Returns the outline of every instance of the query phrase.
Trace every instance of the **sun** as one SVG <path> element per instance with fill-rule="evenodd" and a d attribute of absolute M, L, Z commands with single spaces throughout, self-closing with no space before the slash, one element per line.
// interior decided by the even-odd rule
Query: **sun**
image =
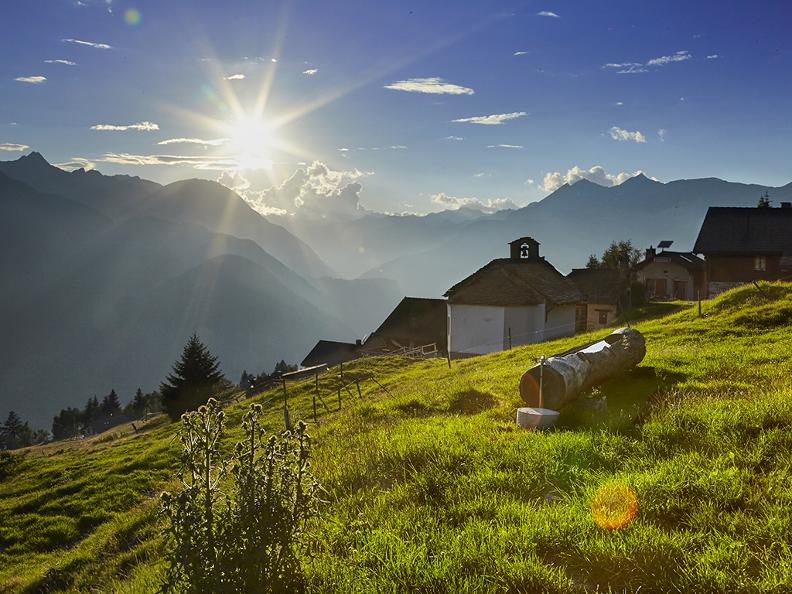
<path fill-rule="evenodd" d="M 242 114 L 227 125 L 226 130 L 229 141 L 229 147 L 240 169 L 268 169 L 272 167 L 272 151 L 277 142 L 273 132 L 273 127 L 264 117 L 255 115 Z"/>

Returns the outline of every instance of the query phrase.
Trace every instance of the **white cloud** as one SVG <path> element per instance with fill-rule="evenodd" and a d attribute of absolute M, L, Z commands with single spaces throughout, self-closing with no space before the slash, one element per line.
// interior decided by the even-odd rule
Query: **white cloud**
<path fill-rule="evenodd" d="M 157 143 L 159 145 L 184 144 L 192 144 L 206 146 L 220 146 L 226 144 L 229 139 L 225 138 L 211 139 L 189 138 L 172 138 L 170 139 L 163 140 Z"/>
<path fill-rule="evenodd" d="M 47 80 L 46 76 L 36 75 L 34 76 L 23 76 L 17 77 L 13 80 L 20 82 L 31 84 L 41 84 Z"/>
<path fill-rule="evenodd" d="M 514 149 L 524 149 L 524 145 L 504 144 L 498 144 L 494 145 L 488 145 L 487 148 L 493 148 Z"/>
<path fill-rule="evenodd" d="M 490 173 L 486 172 L 478 172 L 472 175 L 476 178 L 490 177 L 491 175 Z"/>
<path fill-rule="evenodd" d="M 559 18 L 561 17 L 557 14 L 551 11 L 547 11 L 543 10 L 544 11 L 538 11 L 537 16 L 549 17 L 554 18 Z"/>
<path fill-rule="evenodd" d="M 664 142 L 667 134 L 667 130 L 662 128 L 660 129 L 659 129 L 657 133 L 659 138 L 661 142 Z"/>
<path fill-rule="evenodd" d="M 62 59 L 47 59 L 49 60 L 44 60 L 44 63 L 51 64 L 57 64 L 71 66 L 75 66 L 76 62 L 70 60 Z"/>
<path fill-rule="evenodd" d="M 692 54 L 686 50 L 682 50 L 670 55 L 662 56 L 648 60 L 645 64 L 636 62 L 608 63 L 602 66 L 606 69 L 616 69 L 618 74 L 636 74 L 649 72 L 647 67 L 653 66 L 657 67 L 666 65 L 672 63 L 686 61 L 692 59 Z"/>
<path fill-rule="evenodd" d="M 125 153 L 105 153 L 98 161 L 117 164 L 141 166 L 150 165 L 185 166 L 190 166 L 199 170 L 223 171 L 238 168 L 238 164 L 233 158 L 221 156 L 216 157 L 206 156 L 162 155 L 145 155 Z"/>
<path fill-rule="evenodd" d="M 530 178 L 529 178 L 523 183 L 526 185 L 531 186 L 535 184 L 535 180 Z"/>
<path fill-rule="evenodd" d="M 246 78 L 247 77 L 243 74 L 240 73 L 234 74 L 224 77 L 225 79 L 230 81 L 237 80 L 242 80 Z"/>
<path fill-rule="evenodd" d="M 108 44 L 92 42 L 73 38 L 69 38 L 61 40 L 66 43 L 70 43 L 75 44 L 92 47 L 98 49 L 104 49 L 102 50 L 112 49 L 112 46 Z"/>
<path fill-rule="evenodd" d="M 543 182 L 540 188 L 547 192 L 553 192 L 565 184 L 571 185 L 582 179 L 590 181 L 606 187 L 618 185 L 630 178 L 642 173 L 640 170 L 633 173 L 621 172 L 614 174 L 607 173 L 602 166 L 596 165 L 588 169 L 584 169 L 578 166 L 571 167 L 566 173 L 556 172 L 549 172 L 545 174 Z"/>
<path fill-rule="evenodd" d="M 706 56 L 706 59 L 710 60 L 714 59 L 718 59 L 720 58 L 719 54 L 712 54 Z"/>
<path fill-rule="evenodd" d="M 444 138 L 445 140 L 458 141 L 463 141 L 464 139 L 463 137 L 459 136 L 455 136 L 451 135 Z"/>
<path fill-rule="evenodd" d="M 617 106 L 622 106 L 625 104 L 621 101 L 618 101 L 614 104 Z"/>
<path fill-rule="evenodd" d="M 155 131 L 159 130 L 159 125 L 155 123 L 146 121 L 136 123 L 123 125 L 111 124 L 97 124 L 90 127 L 91 130 L 102 131 L 126 131 L 130 130 L 139 131 Z"/>
<path fill-rule="evenodd" d="M 529 53 L 526 51 L 517 51 L 513 53 L 513 56 L 521 56 L 526 55 Z"/>
<path fill-rule="evenodd" d="M 317 74 L 319 69 L 315 68 L 310 68 L 303 71 L 301 73 L 307 76 L 313 76 Z"/>
<path fill-rule="evenodd" d="M 25 150 L 29 148 L 28 145 L 12 143 L 0 143 L 0 151 L 16 152 L 20 152 Z"/>
<path fill-rule="evenodd" d="M 661 56 L 657 58 L 650 59 L 646 64 L 648 66 L 661 66 L 676 62 L 690 60 L 692 56 L 689 51 L 685 50 L 678 51 L 671 55 Z"/>
<path fill-rule="evenodd" d="M 54 166 L 67 171 L 72 171 L 83 168 L 86 172 L 95 169 L 95 164 L 93 161 L 80 157 L 72 157 L 70 161 L 61 163 L 54 164 Z"/>
<path fill-rule="evenodd" d="M 460 197 L 450 196 L 442 192 L 431 196 L 432 203 L 442 206 L 444 209 L 457 210 L 464 207 L 478 210 L 489 213 L 511 208 L 517 208 L 517 205 L 508 197 L 490 199 L 484 200 L 474 197 Z"/>
<path fill-rule="evenodd" d="M 632 141 L 638 143 L 646 143 L 646 138 L 644 134 L 639 131 L 630 131 L 616 126 L 610 127 L 609 133 L 612 139 L 619 141 Z"/>
<path fill-rule="evenodd" d="M 527 112 L 514 112 L 503 114 L 496 114 L 455 119 L 453 122 L 462 123 L 470 123 L 484 125 L 500 125 L 507 121 L 521 117 L 526 116 Z"/>
<path fill-rule="evenodd" d="M 467 95 L 471 95 L 475 93 L 473 89 L 451 83 L 439 77 L 429 77 L 427 78 L 413 78 L 394 82 L 384 86 L 387 89 L 409 92 L 436 94 Z"/>
<path fill-rule="evenodd" d="M 271 172 L 262 170 L 242 171 L 228 171 L 219 176 L 217 181 L 237 192 L 255 209 L 262 214 L 307 214 L 317 216 L 356 216 L 361 210 L 360 202 L 361 184 L 357 181 L 374 173 L 357 170 L 332 170 L 324 163 L 316 161 L 309 165 L 299 168 L 279 186 L 271 186 Z"/>
<path fill-rule="evenodd" d="M 608 63 L 602 66 L 603 68 L 610 69 L 617 69 L 617 74 L 636 74 L 648 72 L 642 63 L 634 63 L 630 62 L 628 63 Z"/>

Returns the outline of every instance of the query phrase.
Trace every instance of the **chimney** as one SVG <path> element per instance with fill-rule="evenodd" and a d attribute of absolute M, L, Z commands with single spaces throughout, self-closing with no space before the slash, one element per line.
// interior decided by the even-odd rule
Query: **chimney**
<path fill-rule="evenodd" d="M 362 346 L 362 339 L 356 339 L 355 343 L 358 347 Z"/>
<path fill-rule="evenodd" d="M 645 250 L 645 258 L 647 261 L 655 258 L 656 252 L 655 248 L 653 246 L 649 246 L 651 247 Z"/>
<path fill-rule="evenodd" d="M 780 202 L 780 208 L 789 209 L 787 208 L 792 208 L 792 202 L 787 201 L 784 201 Z"/>

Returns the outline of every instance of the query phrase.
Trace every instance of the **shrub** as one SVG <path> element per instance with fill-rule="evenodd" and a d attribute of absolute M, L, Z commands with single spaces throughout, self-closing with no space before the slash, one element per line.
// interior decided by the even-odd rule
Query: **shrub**
<path fill-rule="evenodd" d="M 260 423 L 262 405 L 252 405 L 243 418 L 244 440 L 238 443 L 229 457 L 222 456 L 220 445 L 226 418 L 216 400 L 211 399 L 197 411 L 184 414 L 181 432 L 183 489 L 175 495 L 163 493 L 163 510 L 169 522 L 170 549 L 167 554 L 168 571 L 162 588 L 164 592 L 291 592 L 305 589 L 299 557 L 307 544 L 306 522 L 317 514 L 319 485 L 309 470 L 310 440 L 304 423 L 299 422 L 295 431 L 267 437 Z"/>

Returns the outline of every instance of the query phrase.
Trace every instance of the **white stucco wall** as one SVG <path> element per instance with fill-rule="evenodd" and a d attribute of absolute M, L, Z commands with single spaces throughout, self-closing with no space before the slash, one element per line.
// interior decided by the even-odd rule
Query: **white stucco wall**
<path fill-rule="evenodd" d="M 570 305 L 557 306 L 550 309 L 546 317 L 544 340 L 550 340 L 550 339 L 573 335 L 575 332 L 575 317 L 576 306 L 572 304 Z"/>
<path fill-rule="evenodd" d="M 504 350 L 504 307 L 488 306 L 449 304 L 449 330 L 451 335 L 450 346 L 452 352 L 478 354 L 482 354 Z"/>
<path fill-rule="evenodd" d="M 509 329 L 511 329 L 512 341 L 512 346 L 534 343 L 543 340 L 543 334 L 545 318 L 545 308 L 544 304 L 530 306 L 513 306 L 504 308 L 504 326 L 503 331 L 506 338 L 503 348 L 508 348 L 508 339 Z"/>

